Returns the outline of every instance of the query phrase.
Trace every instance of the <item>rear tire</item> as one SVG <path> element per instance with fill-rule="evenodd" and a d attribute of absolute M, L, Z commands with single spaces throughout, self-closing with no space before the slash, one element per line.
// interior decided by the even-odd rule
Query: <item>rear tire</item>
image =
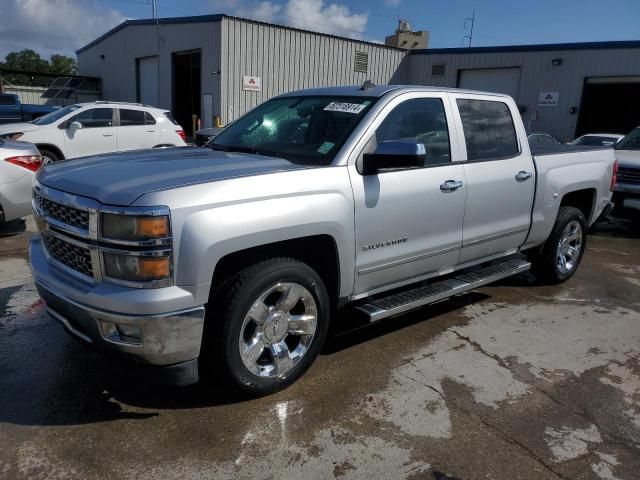
<path fill-rule="evenodd" d="M 529 259 L 532 263 L 532 271 L 536 277 L 546 283 L 556 284 L 564 282 L 573 276 L 577 270 L 585 250 L 586 244 L 586 221 L 583 213 L 577 208 L 566 206 L 560 208 L 551 234 L 540 251 L 529 255 Z"/>
<path fill-rule="evenodd" d="M 44 149 L 39 149 L 40 153 L 43 158 L 43 165 L 46 165 L 47 163 L 56 162 L 60 160 L 61 159 L 58 154 L 50 150 L 46 149 L 42 148 Z"/>
<path fill-rule="evenodd" d="M 208 309 L 201 362 L 201 366 L 206 378 L 225 381 L 238 389 L 255 396 L 270 394 L 283 389 L 295 382 L 311 365 L 319 353 L 327 334 L 329 324 L 330 302 L 324 283 L 316 272 L 306 264 L 292 258 L 274 258 L 251 265 L 223 282 Z"/>

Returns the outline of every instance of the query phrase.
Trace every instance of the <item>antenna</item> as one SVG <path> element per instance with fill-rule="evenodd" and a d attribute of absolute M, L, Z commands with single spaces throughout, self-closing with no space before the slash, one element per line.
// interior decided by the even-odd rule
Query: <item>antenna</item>
<path fill-rule="evenodd" d="M 464 46 L 465 40 L 466 39 L 468 39 L 468 47 L 471 47 L 472 43 L 473 34 L 475 18 L 475 10 L 474 10 L 471 17 L 469 17 L 465 18 L 464 24 L 463 28 L 466 29 L 469 22 L 470 24 L 470 31 L 469 35 L 467 35 L 463 36 L 462 42 L 462 46 Z"/>

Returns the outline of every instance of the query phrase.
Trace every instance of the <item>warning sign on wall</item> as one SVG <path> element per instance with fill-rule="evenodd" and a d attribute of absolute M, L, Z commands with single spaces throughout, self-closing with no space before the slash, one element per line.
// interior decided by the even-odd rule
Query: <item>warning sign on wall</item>
<path fill-rule="evenodd" d="M 255 92 L 261 91 L 261 78 L 252 76 L 243 76 L 243 90 L 250 91 L 257 91 Z"/>
<path fill-rule="evenodd" d="M 558 106 L 559 100 L 559 92 L 540 92 L 539 94 L 538 107 L 553 107 Z"/>

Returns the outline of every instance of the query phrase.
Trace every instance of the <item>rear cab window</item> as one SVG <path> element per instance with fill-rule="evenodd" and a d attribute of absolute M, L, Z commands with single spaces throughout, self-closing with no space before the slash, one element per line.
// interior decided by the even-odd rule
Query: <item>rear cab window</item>
<path fill-rule="evenodd" d="M 0 94 L 0 105 L 5 106 L 14 106 L 18 104 L 18 97 L 14 95 L 6 94 Z"/>
<path fill-rule="evenodd" d="M 520 153 L 518 140 L 512 116 L 508 105 L 502 101 L 467 99 L 459 98 L 456 100 L 462 123 L 468 161 L 481 161 L 514 157 Z"/>

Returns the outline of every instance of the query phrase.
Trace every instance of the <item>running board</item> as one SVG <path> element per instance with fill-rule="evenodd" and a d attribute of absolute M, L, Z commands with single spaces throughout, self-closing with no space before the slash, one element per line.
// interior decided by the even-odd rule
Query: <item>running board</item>
<path fill-rule="evenodd" d="M 505 261 L 494 262 L 485 267 L 467 271 L 443 280 L 400 291 L 384 296 L 379 296 L 371 299 L 365 303 L 354 308 L 368 316 L 370 323 L 389 317 L 401 314 L 414 309 L 449 298 L 453 296 L 494 282 L 501 279 L 529 270 L 531 264 L 525 260 L 513 258 Z"/>

